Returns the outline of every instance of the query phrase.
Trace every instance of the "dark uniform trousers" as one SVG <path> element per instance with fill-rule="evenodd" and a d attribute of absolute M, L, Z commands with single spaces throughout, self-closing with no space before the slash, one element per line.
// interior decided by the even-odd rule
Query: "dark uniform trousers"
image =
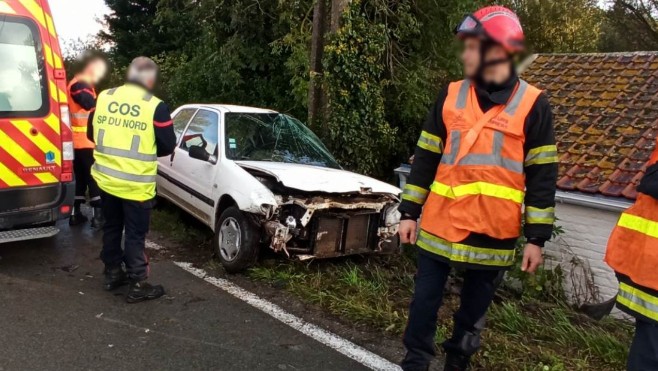
<path fill-rule="evenodd" d="M 658 324 L 637 318 L 636 323 L 636 329 L 634 338 L 630 350 L 628 362 L 628 371 L 647 371 L 658 370 Z"/>
<path fill-rule="evenodd" d="M 426 370 L 435 355 L 435 336 L 437 324 L 437 313 L 442 303 L 444 289 L 451 269 L 450 265 L 431 256 L 429 252 L 420 251 L 418 255 L 417 272 L 415 276 L 415 292 L 411 303 L 408 324 L 404 334 L 403 342 L 407 350 L 407 354 L 401 366 L 405 371 Z M 498 270 L 484 270 L 466 269 L 461 294 L 461 304 L 454 316 L 454 330 L 451 338 L 442 344 L 446 352 L 458 355 L 471 356 L 479 349 L 481 334 L 485 324 L 485 315 L 494 297 L 496 289 L 502 278 L 504 271 Z"/>
<path fill-rule="evenodd" d="M 87 190 L 89 191 L 90 203 L 90 207 L 100 207 L 101 201 L 100 190 L 95 180 L 91 175 L 91 168 L 94 163 L 93 149 L 88 149 L 75 149 L 74 163 L 73 162 L 76 181 L 75 204 L 76 207 L 86 202 L 86 196 Z"/>
<path fill-rule="evenodd" d="M 145 238 L 149 230 L 150 216 L 155 200 L 151 200 L 142 202 L 123 199 L 101 191 L 103 213 L 106 220 L 103 229 L 103 248 L 101 254 L 101 258 L 107 268 L 115 268 L 121 266 L 122 261 L 125 265 L 129 278 L 134 281 L 143 281 L 148 277 L 149 269 L 149 262 L 145 252 Z M 123 250 L 121 244 L 124 230 L 125 230 L 125 247 Z"/>

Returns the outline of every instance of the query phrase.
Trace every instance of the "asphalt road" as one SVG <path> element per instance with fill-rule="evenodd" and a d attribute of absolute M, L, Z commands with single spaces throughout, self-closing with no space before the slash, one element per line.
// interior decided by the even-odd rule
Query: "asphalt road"
<path fill-rule="evenodd" d="M 184 271 L 167 261 L 152 262 L 152 280 L 165 286 L 167 296 L 156 301 L 136 304 L 126 304 L 124 300 L 125 288 L 109 293 L 101 290 L 102 264 L 98 258 L 100 246 L 100 233 L 92 233 L 88 225 L 71 230 L 66 223 L 60 223 L 61 233 L 52 239 L 6 244 L 0 244 L 0 370 L 193 370 L 365 370 L 364 366 L 311 339 L 280 322 Z"/>

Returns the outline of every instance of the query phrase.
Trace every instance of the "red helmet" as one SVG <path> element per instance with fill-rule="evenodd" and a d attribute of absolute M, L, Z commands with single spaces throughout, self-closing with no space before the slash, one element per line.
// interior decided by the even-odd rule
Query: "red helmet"
<path fill-rule="evenodd" d="M 502 45 L 509 53 L 517 53 L 523 51 L 524 47 L 524 33 L 518 16 L 511 10 L 502 6 L 489 6 L 481 9 L 470 15 L 467 15 L 455 30 L 455 34 L 459 37 L 474 36 L 483 37 Z"/>

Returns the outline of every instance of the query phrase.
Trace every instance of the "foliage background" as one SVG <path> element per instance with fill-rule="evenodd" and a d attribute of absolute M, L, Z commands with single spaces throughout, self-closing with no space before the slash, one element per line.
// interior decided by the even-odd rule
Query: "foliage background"
<path fill-rule="evenodd" d="M 381 178 L 390 178 L 395 166 L 408 158 L 416 141 L 426 113 L 442 86 L 452 79 L 459 78 L 458 45 L 452 33 L 453 28 L 466 14 L 491 1 L 481 0 L 322 0 L 330 7 L 347 2 L 339 27 L 324 35 L 322 65 L 324 73 L 316 75 L 310 73 L 310 58 L 315 0 L 105 0 L 112 13 L 105 18 L 106 28 L 94 41 L 69 45 L 68 60 L 71 74 L 76 69 L 75 58 L 85 48 L 105 50 L 114 68 L 112 76 L 104 85 L 120 85 L 126 64 L 135 56 L 144 55 L 156 58 L 162 69 L 162 82 L 158 92 L 173 108 L 185 103 L 217 102 L 269 107 L 296 116 L 304 121 L 308 116 L 309 82 L 312 76 L 323 88 L 323 116 L 308 124 L 325 142 L 344 167 Z M 649 50 L 658 49 L 658 27 L 655 18 L 658 0 L 502 0 L 498 2 L 517 11 L 525 27 L 530 52 L 583 52 Z"/>

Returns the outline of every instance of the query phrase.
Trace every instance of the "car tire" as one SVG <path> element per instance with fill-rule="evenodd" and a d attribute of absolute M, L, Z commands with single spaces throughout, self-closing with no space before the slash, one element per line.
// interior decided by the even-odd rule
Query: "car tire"
<path fill-rule="evenodd" d="M 253 223 L 247 215 L 236 207 L 232 206 L 223 211 L 217 221 L 213 243 L 215 252 L 225 269 L 229 273 L 238 273 L 254 265 L 258 257 L 259 249 L 259 228 Z"/>

